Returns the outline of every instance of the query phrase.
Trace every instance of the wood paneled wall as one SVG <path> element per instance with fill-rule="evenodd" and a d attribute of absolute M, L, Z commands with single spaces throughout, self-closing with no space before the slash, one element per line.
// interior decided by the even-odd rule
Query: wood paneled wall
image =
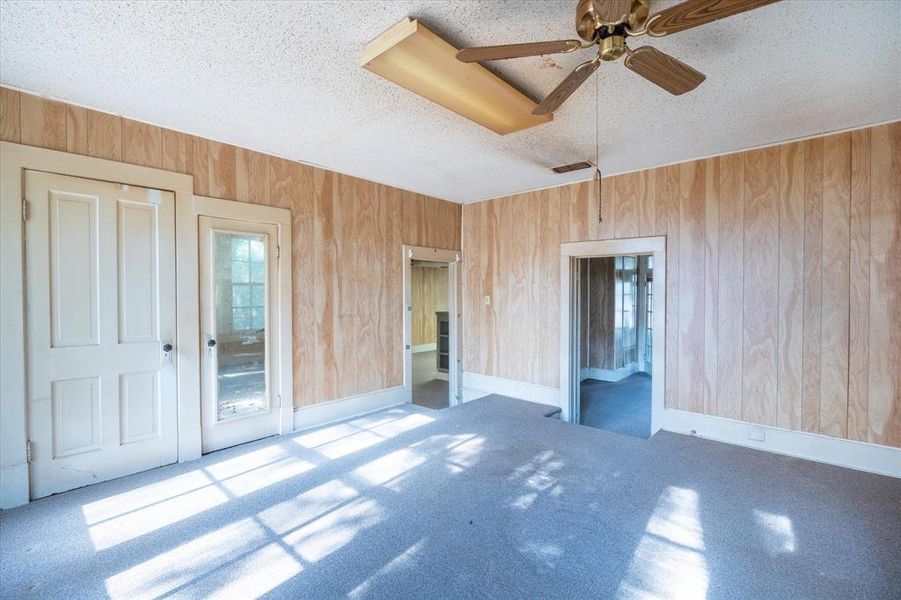
<path fill-rule="evenodd" d="M 667 407 L 892 446 L 901 446 L 901 122 L 604 179 L 602 223 L 589 184 L 579 184 L 466 205 L 463 212 L 465 370 L 554 387 L 559 385 L 560 242 L 659 235 L 667 236 L 667 347 L 655 357 L 665 356 Z"/>
<path fill-rule="evenodd" d="M 444 268 L 414 265 L 411 270 L 412 314 L 412 323 L 413 345 L 419 345 L 436 343 L 437 337 L 437 328 L 436 311 L 448 311 L 448 270 Z"/>
<path fill-rule="evenodd" d="M 0 88 L 0 139 L 193 175 L 195 194 L 289 208 L 293 215 L 293 272 L 294 405 L 307 405 L 401 385 L 403 377 L 402 245 L 460 249 L 461 206 L 455 204 L 198 137 L 67 104 Z"/>
<path fill-rule="evenodd" d="M 588 332 L 585 339 L 587 346 L 587 363 L 583 366 L 615 371 L 616 329 L 615 325 L 617 308 L 615 288 L 616 284 L 615 258 L 589 258 L 587 272 L 583 270 L 581 286 L 587 287 L 588 311 Z"/>

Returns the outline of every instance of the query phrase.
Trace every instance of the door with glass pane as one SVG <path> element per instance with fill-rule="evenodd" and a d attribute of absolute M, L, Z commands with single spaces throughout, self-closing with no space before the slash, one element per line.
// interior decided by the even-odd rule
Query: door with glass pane
<path fill-rule="evenodd" d="M 276 322 L 278 296 L 274 287 L 278 279 L 277 225 L 200 216 L 199 221 L 201 296 L 202 389 L 203 453 L 279 433 L 279 417 L 277 388 L 278 376 L 270 325 Z"/>

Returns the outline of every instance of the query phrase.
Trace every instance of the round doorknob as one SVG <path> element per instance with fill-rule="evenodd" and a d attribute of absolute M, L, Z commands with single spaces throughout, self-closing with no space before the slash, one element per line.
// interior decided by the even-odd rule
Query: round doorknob
<path fill-rule="evenodd" d="M 168 353 L 172 351 L 173 350 L 173 346 L 172 344 L 167 342 L 163 345 L 162 349 L 164 353 Z"/>
<path fill-rule="evenodd" d="M 216 346 L 216 342 L 215 339 L 209 339 L 207 342 L 207 347 L 209 348 L 213 348 Z"/>

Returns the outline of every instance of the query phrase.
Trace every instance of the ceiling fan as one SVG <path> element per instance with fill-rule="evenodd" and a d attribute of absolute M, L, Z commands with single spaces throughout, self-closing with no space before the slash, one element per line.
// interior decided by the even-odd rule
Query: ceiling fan
<path fill-rule="evenodd" d="M 571 52 L 597 46 L 597 57 L 579 65 L 533 110 L 533 114 L 541 115 L 553 112 L 606 61 L 613 61 L 625 55 L 624 64 L 629 69 L 675 95 L 681 95 L 694 89 L 704 81 L 705 75 L 676 59 L 650 46 L 643 46 L 632 50 L 626 43 L 627 39 L 644 35 L 659 37 L 682 31 L 779 1 L 775 0 L 688 0 L 649 16 L 650 0 L 579 0 L 576 11 L 576 30 L 582 41 L 571 39 L 462 49 L 457 54 L 458 61 L 477 62 Z"/>

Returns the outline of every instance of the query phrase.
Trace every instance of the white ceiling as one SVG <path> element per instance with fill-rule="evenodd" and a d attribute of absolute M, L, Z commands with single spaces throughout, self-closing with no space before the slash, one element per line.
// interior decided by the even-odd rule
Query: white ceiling
<path fill-rule="evenodd" d="M 555 176 L 548 167 L 595 156 L 595 85 L 592 79 L 557 112 L 553 122 L 503 138 L 359 68 L 364 44 L 406 16 L 415 17 L 459 47 L 574 37 L 573 18 L 576 1 L 432 1 L 225 3 L 77 2 L 2 2 L 0 6 L 0 80 L 5 85 L 328 168 L 448 200 L 468 202 L 585 179 L 586 172 Z M 636 40 L 633 46 L 649 43 L 704 72 L 708 79 L 696 91 L 675 98 L 625 69 L 620 62 L 603 65 L 598 73 L 601 165 L 605 174 L 614 174 L 837 130 L 901 118 L 901 2 L 786 1 L 666 38 Z M 490 67 L 537 99 L 549 93 L 574 65 L 590 57 L 590 50 L 574 54 L 493 62 Z"/>

